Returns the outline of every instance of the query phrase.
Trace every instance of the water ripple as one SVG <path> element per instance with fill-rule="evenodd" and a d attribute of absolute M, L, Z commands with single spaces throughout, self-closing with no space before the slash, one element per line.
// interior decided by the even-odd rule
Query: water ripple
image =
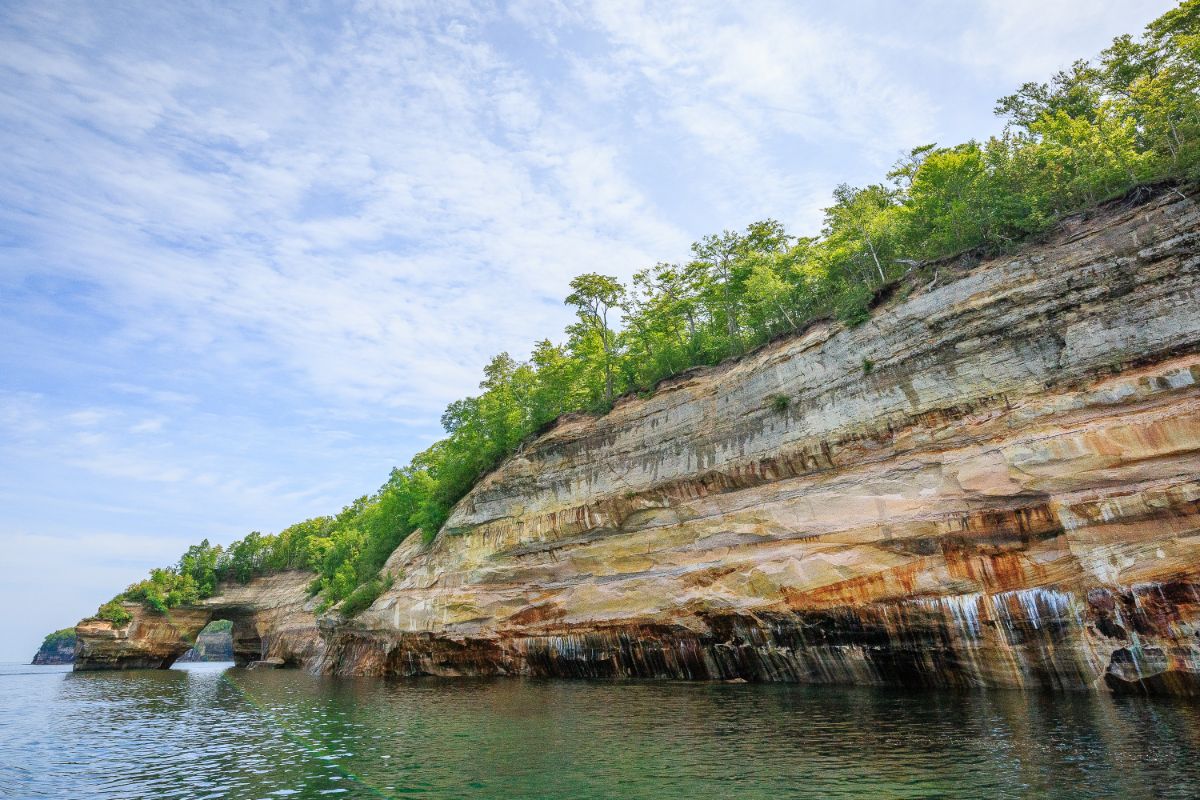
<path fill-rule="evenodd" d="M 70 673 L 60 668 L 0 667 L 0 797 L 184 798 L 611 798 L 1010 798 L 1189 798 L 1200 796 L 1200 717 L 1194 705 L 1181 701 L 1004 692 L 949 693 L 743 685 L 485 680 L 328 680 L 293 672 L 249 672 L 196 663 L 184 669 L 123 673 Z"/>

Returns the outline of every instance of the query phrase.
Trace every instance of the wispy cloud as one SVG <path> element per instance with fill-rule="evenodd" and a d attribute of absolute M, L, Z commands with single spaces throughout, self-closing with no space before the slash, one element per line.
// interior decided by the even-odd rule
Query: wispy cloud
<path fill-rule="evenodd" d="M 387 25 L 394 15 L 382 11 L 331 34 L 319 49 L 298 29 L 285 47 L 184 51 L 170 64 L 143 54 L 87 48 L 30 25 L 15 33 L 25 44 L 7 53 L 12 85 L 35 86 L 16 121 L 27 144 L 16 149 L 7 189 L 32 199 L 24 217 L 29 245 L 12 254 L 17 269 L 96 282 L 98 292 L 124 308 L 119 336 L 127 347 L 161 342 L 220 371 L 258 364 L 285 370 L 327 395 L 432 409 L 472 385 L 476 368 L 497 344 L 516 347 L 564 318 L 552 304 L 498 338 L 491 309 L 557 299 L 571 273 L 619 262 L 637 265 L 686 242 L 682 232 L 661 220 L 629 180 L 612 167 L 612 149 L 564 119 L 540 113 L 541 99 L 479 36 L 480 17 L 404 13 L 404 27 Z M 253 76 L 253 89 L 212 95 L 216 76 Z M 244 33 L 243 38 L 263 33 L 267 18 Z M 100 28 L 123 23 L 110 19 L 90 21 Z M 90 164 L 83 177 L 69 167 Z"/>
<path fill-rule="evenodd" d="M 1118 0 L 984 0 L 978 4 L 978 12 L 973 24 L 962 32 L 957 46 L 952 52 L 954 58 L 971 67 L 997 72 L 1015 88 L 1026 81 L 1046 81 L 1054 71 L 1068 67 L 1075 59 L 1091 57 L 1115 35 L 1121 33 L 1140 34 L 1144 24 L 1177 4 L 1171 0 L 1146 0 L 1136 3 Z"/>

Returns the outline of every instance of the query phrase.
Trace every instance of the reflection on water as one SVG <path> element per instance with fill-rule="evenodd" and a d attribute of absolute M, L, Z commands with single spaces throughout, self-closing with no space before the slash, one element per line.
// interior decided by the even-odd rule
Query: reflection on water
<path fill-rule="evenodd" d="M 0 797 L 191 798 L 319 797 L 540 798 L 811 798 L 1200 797 L 1200 718 L 1196 706 L 1182 701 L 1005 692 L 960 693 L 749 685 L 423 679 L 399 682 L 318 679 L 301 673 L 225 669 L 225 665 L 195 664 L 183 669 L 126 673 L 71 673 L 56 667 L 0 666 Z"/>

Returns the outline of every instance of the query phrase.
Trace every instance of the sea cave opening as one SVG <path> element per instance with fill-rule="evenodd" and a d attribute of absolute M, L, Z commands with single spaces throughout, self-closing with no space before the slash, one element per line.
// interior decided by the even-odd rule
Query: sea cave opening
<path fill-rule="evenodd" d="M 265 652 L 264 642 L 255 623 L 253 613 L 239 613 L 240 609 L 233 610 L 221 608 L 212 610 L 206 615 L 192 621 L 191 630 L 196 632 L 192 634 L 185 630 L 180 630 L 184 642 L 190 642 L 192 646 L 177 657 L 161 665 L 165 667 L 178 662 L 232 662 L 235 666 L 243 667 L 262 660 Z"/>
<path fill-rule="evenodd" d="M 233 620 L 226 618 L 214 618 L 197 634 L 193 646 L 177 659 L 177 662 L 235 662 L 233 630 Z"/>

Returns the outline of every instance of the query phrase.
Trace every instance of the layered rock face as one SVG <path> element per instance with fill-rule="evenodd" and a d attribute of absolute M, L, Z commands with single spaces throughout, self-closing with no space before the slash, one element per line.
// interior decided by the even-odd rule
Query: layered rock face
<path fill-rule="evenodd" d="M 297 577 L 288 600 L 263 601 L 273 578 L 234 588 L 196 612 L 197 632 L 217 609 L 241 609 L 234 631 L 254 629 L 241 648 L 334 674 L 513 674 L 543 676 L 683 678 L 943 686 L 1019 686 L 1196 693 L 1200 688 L 1200 217 L 1193 193 L 1171 190 L 1136 207 L 1116 206 L 1066 222 L 1048 242 L 972 266 L 944 264 L 935 283 L 889 300 L 861 327 L 822 324 L 730 363 L 675 378 L 646 398 L 625 398 L 606 416 L 565 418 L 474 487 L 429 547 L 413 536 L 388 559 L 394 585 L 355 620 L 314 620 Z M 85 664 L 104 664 L 100 639 L 83 623 L 79 629 Z M 166 638 L 141 611 L 125 642 Z"/>
<path fill-rule="evenodd" d="M 1134 209 L 1119 206 L 1069 221 L 1047 243 L 967 268 L 942 267 L 941 283 L 889 302 L 860 328 L 823 324 L 729 364 L 672 380 L 648 399 L 626 398 L 606 417 L 565 419 L 482 481 L 461 503 L 432 547 L 403 544 L 388 563 L 396 584 L 354 622 L 330 630 L 319 670 L 377 674 L 483 674 L 769 680 L 939 686 L 1025 686 L 1194 692 L 1200 684 L 1200 305 L 1200 219 L 1195 201 L 1174 190 Z"/>
<path fill-rule="evenodd" d="M 319 655 L 320 639 L 313 611 L 315 601 L 307 597 L 307 587 L 313 576 L 300 572 L 286 572 L 254 579 L 248 584 L 223 586 L 217 595 L 191 607 L 170 609 L 165 615 L 132 603 L 124 605 L 133 617 L 129 624 L 119 627 L 106 620 L 83 620 L 75 629 L 79 643 L 74 662 L 76 670 L 167 668 L 196 645 L 198 634 L 214 619 L 232 620 L 232 655 L 235 662 L 242 665 L 265 659 L 277 659 L 279 663 L 295 665 L 312 661 Z"/>

